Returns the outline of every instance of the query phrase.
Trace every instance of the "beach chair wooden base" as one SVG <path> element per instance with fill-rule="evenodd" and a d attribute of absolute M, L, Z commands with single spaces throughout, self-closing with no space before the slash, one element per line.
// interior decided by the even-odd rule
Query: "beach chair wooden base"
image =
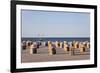
<path fill-rule="evenodd" d="M 67 51 L 70 51 L 70 48 L 68 46 Z"/>
<path fill-rule="evenodd" d="M 26 50 L 26 47 L 23 47 L 22 50 Z"/>
<path fill-rule="evenodd" d="M 80 51 L 81 52 L 85 52 L 86 49 L 85 48 L 81 48 Z"/>
<path fill-rule="evenodd" d="M 70 48 L 68 47 L 66 48 L 64 48 L 65 53 L 66 52 L 69 52 L 70 50 Z"/>
<path fill-rule="evenodd" d="M 83 48 L 83 52 L 87 51 L 85 50 L 87 49 Z"/>
<path fill-rule="evenodd" d="M 48 46 L 48 43 L 46 43 L 45 46 Z"/>
<path fill-rule="evenodd" d="M 75 55 L 75 48 L 71 48 L 70 53 L 70 55 Z"/>
<path fill-rule="evenodd" d="M 56 54 L 56 49 L 54 47 L 52 50 L 53 55 L 54 54 Z"/>
<path fill-rule="evenodd" d="M 39 45 L 37 45 L 37 49 L 39 49 Z"/>
<path fill-rule="evenodd" d="M 53 55 L 56 54 L 56 49 L 54 48 L 49 50 L 49 55 Z"/>
<path fill-rule="evenodd" d="M 36 54 L 37 53 L 37 49 L 33 49 L 33 54 Z"/>

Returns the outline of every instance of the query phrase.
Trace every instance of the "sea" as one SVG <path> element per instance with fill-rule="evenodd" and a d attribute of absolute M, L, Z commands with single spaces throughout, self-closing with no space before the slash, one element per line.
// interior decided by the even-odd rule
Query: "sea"
<path fill-rule="evenodd" d="M 53 42 L 58 41 L 62 42 L 65 41 L 70 42 L 74 41 L 78 41 L 82 42 L 86 41 L 90 42 L 90 38 L 88 37 L 72 37 L 70 38 L 71 37 L 64 38 L 66 37 L 62 38 L 64 37 L 60 38 L 62 37 L 58 38 L 53 37 L 55 38 L 48 37 L 50 38 L 46 37 L 44 37 L 40 38 L 42 37 L 36 38 L 31 38 L 27 37 L 26 39 L 26 37 L 22 37 L 21 40 L 22 41 L 45 41 L 43 42 L 52 41 Z"/>

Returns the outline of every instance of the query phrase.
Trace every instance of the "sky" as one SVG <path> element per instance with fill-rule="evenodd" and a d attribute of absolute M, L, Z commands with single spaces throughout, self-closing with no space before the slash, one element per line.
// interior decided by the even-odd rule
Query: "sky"
<path fill-rule="evenodd" d="M 21 24 L 22 32 L 21 30 L 22 37 L 90 37 L 90 14 L 88 13 L 71 12 L 67 12 L 63 11 L 64 12 L 58 11 L 46 11 L 30 10 L 21 10 Z"/>

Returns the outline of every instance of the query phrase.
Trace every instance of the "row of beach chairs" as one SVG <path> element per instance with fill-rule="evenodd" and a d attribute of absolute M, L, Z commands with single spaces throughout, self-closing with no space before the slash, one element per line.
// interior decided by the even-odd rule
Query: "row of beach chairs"
<path fill-rule="evenodd" d="M 73 55 L 75 54 L 75 51 L 74 53 L 75 49 L 79 49 L 80 53 L 82 53 L 86 51 L 86 49 L 90 49 L 90 42 L 87 41 L 83 42 L 75 41 L 69 42 L 65 41 L 61 42 L 58 41 L 54 42 L 49 41 L 45 42 L 39 42 L 27 41 L 23 41 L 22 44 L 22 50 L 29 49 L 30 50 L 30 54 L 37 54 L 37 50 L 38 50 L 40 46 L 43 46 L 48 48 L 48 53 L 49 55 L 53 55 L 56 54 L 56 50 L 57 48 L 61 48 L 66 52 L 71 52 L 72 56 Z"/>

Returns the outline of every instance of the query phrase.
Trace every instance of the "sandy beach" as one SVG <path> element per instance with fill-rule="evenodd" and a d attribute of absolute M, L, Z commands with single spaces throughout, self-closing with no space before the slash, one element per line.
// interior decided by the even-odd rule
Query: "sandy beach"
<path fill-rule="evenodd" d="M 79 49 L 76 49 L 75 51 L 75 55 L 71 55 L 71 53 L 69 52 L 65 52 L 63 48 L 56 48 L 56 54 L 54 55 L 49 55 L 48 52 L 48 48 L 43 46 L 40 46 L 39 50 L 38 48 L 37 50 L 37 54 L 31 54 L 29 53 L 29 49 L 23 50 L 21 52 L 21 61 L 22 63 L 35 62 L 42 62 L 55 61 L 67 61 L 74 60 L 72 61 L 77 60 L 86 60 L 90 59 L 90 50 L 88 49 L 86 49 L 86 51 L 82 53 L 79 52 Z"/>

